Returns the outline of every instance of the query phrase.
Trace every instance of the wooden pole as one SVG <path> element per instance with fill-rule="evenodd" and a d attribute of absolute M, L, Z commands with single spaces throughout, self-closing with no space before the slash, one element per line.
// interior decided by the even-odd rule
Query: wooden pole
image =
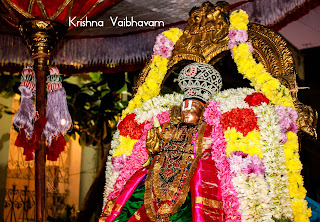
<path fill-rule="evenodd" d="M 36 78 L 37 82 L 36 87 L 36 109 L 40 116 L 46 116 L 46 100 L 47 96 L 46 89 L 46 79 L 50 62 L 50 58 L 51 52 L 55 45 L 60 40 L 67 30 L 65 26 L 57 22 L 45 20 L 30 19 L 32 20 L 25 20 L 20 23 L 19 28 L 20 32 L 26 41 L 30 49 L 31 49 L 34 62 L 34 70 L 36 74 Z M 40 141 L 39 140 L 38 148 L 35 153 L 35 181 L 36 203 L 36 222 L 42 222 L 46 221 L 45 211 L 46 207 L 46 177 L 45 173 L 46 161 L 46 153 L 47 147 L 45 138 L 43 134 Z"/>
<path fill-rule="evenodd" d="M 39 147 L 35 153 L 35 183 L 36 205 L 36 221 L 41 222 L 45 221 L 45 208 L 46 200 L 45 202 L 46 186 L 46 177 L 45 173 L 46 161 L 46 140 L 43 134 L 39 143 Z M 37 60 L 34 60 L 34 67 L 36 75 L 37 80 L 36 103 L 36 109 L 41 116 L 46 116 L 46 78 L 48 67 L 44 65 L 45 70 L 40 70 L 36 68 Z"/>

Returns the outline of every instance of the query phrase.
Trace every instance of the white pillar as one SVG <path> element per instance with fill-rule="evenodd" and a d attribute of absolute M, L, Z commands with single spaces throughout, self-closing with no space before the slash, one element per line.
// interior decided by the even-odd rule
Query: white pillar
<path fill-rule="evenodd" d="M 82 148 L 81 161 L 80 183 L 80 193 L 79 202 L 79 206 L 80 208 L 86 195 L 95 177 L 99 164 L 99 151 L 97 147 L 91 145 Z"/>

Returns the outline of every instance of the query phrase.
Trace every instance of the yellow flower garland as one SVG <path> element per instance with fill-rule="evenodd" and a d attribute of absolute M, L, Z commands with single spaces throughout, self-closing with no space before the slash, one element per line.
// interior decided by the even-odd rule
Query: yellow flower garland
<path fill-rule="evenodd" d="M 122 113 L 122 119 L 134 109 L 140 107 L 142 103 L 158 95 L 160 91 L 160 87 L 165 76 L 167 72 L 168 59 L 160 55 L 155 55 L 150 66 L 150 70 L 146 78 L 144 83 L 139 87 L 136 94 L 134 98 L 130 100 L 128 106 Z M 183 33 L 182 29 L 176 28 L 172 28 L 162 33 L 162 34 L 172 41 L 175 44 Z"/>
<path fill-rule="evenodd" d="M 232 48 L 234 60 L 238 68 L 239 73 L 243 74 L 243 76 L 251 81 L 251 83 L 256 90 L 262 92 L 270 101 L 276 105 L 280 105 L 294 108 L 293 101 L 288 89 L 280 83 L 277 79 L 272 77 L 270 73 L 267 72 L 261 63 L 256 63 L 250 51 L 250 46 L 246 43 L 240 43 L 240 44 Z M 295 221 L 309 221 L 309 217 L 311 216 L 311 209 L 308 209 L 307 205 L 307 201 L 304 200 L 306 196 L 306 191 L 303 185 L 303 178 L 300 173 L 302 168 L 302 165 L 300 161 L 298 150 L 298 138 L 296 134 L 292 132 L 287 133 L 288 140 L 284 145 L 285 158 L 289 179 L 289 189 L 291 200 L 291 204 Z M 240 30 L 242 29 L 247 30 L 248 21 L 248 17 L 246 12 L 242 10 L 237 10 L 232 13 L 230 17 L 230 23 L 231 21 L 230 29 Z"/>
<path fill-rule="evenodd" d="M 299 151 L 298 136 L 290 130 L 287 134 L 288 141 L 284 144 L 285 160 L 287 168 L 289 179 L 289 186 L 290 196 L 292 199 L 292 207 L 295 221 L 301 222 L 308 221 L 311 216 L 311 209 L 307 207 L 307 201 L 305 201 L 306 194 L 307 192 L 303 185 L 303 178 L 300 173 L 302 168 L 302 165 L 300 161 L 299 155 Z"/>
<path fill-rule="evenodd" d="M 261 63 L 256 63 L 250 51 L 250 46 L 246 43 L 241 43 L 238 45 L 233 47 L 233 54 L 234 60 L 237 65 L 239 73 L 243 74 L 243 76 L 251 81 L 251 83 L 256 90 L 263 93 L 272 102 L 277 105 L 280 105 L 294 107 L 293 102 L 288 89 L 281 84 L 278 79 L 274 78 L 271 74 L 267 72 Z M 230 23 L 231 21 L 230 29 L 240 30 L 242 29 L 247 30 L 247 26 L 249 21 L 248 16 L 246 12 L 242 10 L 237 10 L 232 13 L 230 17 Z"/>
<path fill-rule="evenodd" d="M 160 93 L 160 87 L 165 76 L 167 72 L 168 59 L 160 55 L 155 55 L 150 65 L 150 69 L 144 83 L 139 87 L 136 94 L 134 98 L 130 100 L 126 109 L 122 111 L 122 119 L 136 108 L 141 107 L 142 103 L 156 96 Z M 133 148 L 137 140 L 132 139 L 128 136 L 124 137 L 120 135 L 119 138 L 119 144 L 114 151 L 113 156 L 118 156 L 126 153 L 126 156 L 130 156 Z M 162 34 L 169 39 L 175 44 L 183 33 L 182 29 L 176 28 L 172 28 L 168 30 L 163 32 Z"/>

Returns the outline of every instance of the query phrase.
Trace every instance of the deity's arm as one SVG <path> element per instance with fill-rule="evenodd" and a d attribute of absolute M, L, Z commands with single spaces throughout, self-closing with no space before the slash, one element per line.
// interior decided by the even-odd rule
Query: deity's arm
<path fill-rule="evenodd" d="M 158 127 L 154 127 L 148 131 L 147 135 L 146 144 L 146 148 L 149 154 L 154 154 L 158 152 L 159 152 L 160 148 L 160 129 Z"/>

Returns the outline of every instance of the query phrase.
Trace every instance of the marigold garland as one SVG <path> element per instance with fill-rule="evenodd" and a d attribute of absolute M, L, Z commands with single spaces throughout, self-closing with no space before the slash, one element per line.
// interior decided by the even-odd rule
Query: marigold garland
<path fill-rule="evenodd" d="M 309 221 L 309 217 L 311 217 L 311 209 L 307 207 L 307 202 L 305 199 L 306 195 L 306 191 L 303 185 L 303 181 L 302 177 L 300 173 L 302 169 L 302 165 L 300 161 L 299 154 L 299 149 L 298 138 L 296 134 L 291 131 L 290 130 L 287 134 L 288 141 L 284 144 L 285 160 L 288 172 L 289 178 L 289 186 L 290 196 L 292 199 L 292 205 L 294 220 L 300 222 Z"/>

